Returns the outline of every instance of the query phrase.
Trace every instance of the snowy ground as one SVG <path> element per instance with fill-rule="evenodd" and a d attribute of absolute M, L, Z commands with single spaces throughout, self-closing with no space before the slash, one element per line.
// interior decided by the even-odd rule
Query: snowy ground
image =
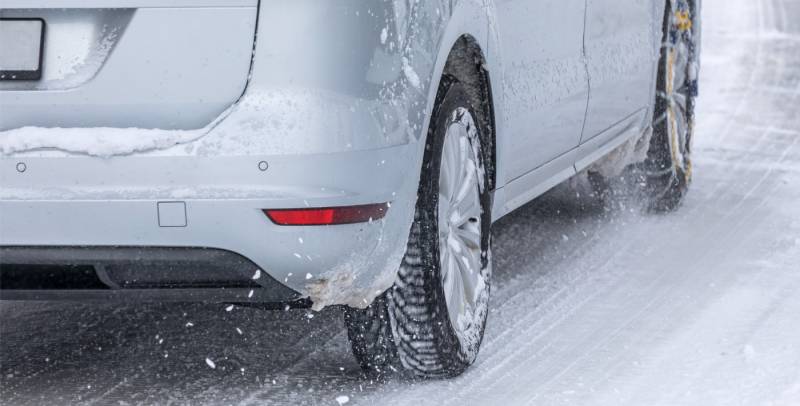
<path fill-rule="evenodd" d="M 706 0 L 703 76 L 696 149 L 696 181 L 683 209 L 673 215 L 649 216 L 621 208 L 610 210 L 572 196 L 563 187 L 515 212 L 496 226 L 495 287 L 487 335 L 477 364 L 465 375 L 452 381 L 420 383 L 399 380 L 377 383 L 364 379 L 350 355 L 339 311 L 332 308 L 309 318 L 306 311 L 270 312 L 236 308 L 228 313 L 222 305 L 89 306 L 58 303 L 2 303 L 0 313 L 0 404 L 335 404 L 338 396 L 349 396 L 349 404 L 440 404 L 759 405 L 800 405 L 800 113 L 800 0 Z"/>

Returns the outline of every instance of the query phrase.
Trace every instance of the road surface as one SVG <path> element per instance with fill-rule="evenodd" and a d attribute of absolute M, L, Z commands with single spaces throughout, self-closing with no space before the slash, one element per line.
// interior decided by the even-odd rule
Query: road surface
<path fill-rule="evenodd" d="M 695 150 L 697 178 L 682 210 L 661 216 L 646 215 L 622 199 L 605 208 L 563 186 L 508 216 L 496 226 L 494 292 L 485 341 L 477 364 L 462 377 L 448 381 L 414 382 L 398 379 L 375 383 L 362 375 L 349 352 L 340 310 L 271 312 L 240 308 L 227 312 L 224 305 L 87 305 L 56 303 L 4 303 L 0 305 L 0 403 L 8 405 L 43 404 L 307 404 L 334 405 L 346 395 L 350 404 L 472 405 L 477 404 L 552 405 L 800 405 L 800 0 L 705 0 L 703 69 Z"/>

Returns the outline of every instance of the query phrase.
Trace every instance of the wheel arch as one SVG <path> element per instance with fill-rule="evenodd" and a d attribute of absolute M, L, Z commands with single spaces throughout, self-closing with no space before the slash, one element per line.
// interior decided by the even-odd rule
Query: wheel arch
<path fill-rule="evenodd" d="M 431 112 L 442 96 L 444 77 L 451 77 L 457 80 L 465 86 L 477 115 L 480 127 L 481 141 L 487 154 L 485 165 L 489 178 L 490 191 L 497 187 L 497 144 L 494 96 L 492 90 L 492 84 L 486 56 L 480 43 L 473 35 L 466 33 L 457 36 L 449 47 L 442 69 L 433 83 L 435 91 L 434 101 L 431 107 Z"/>

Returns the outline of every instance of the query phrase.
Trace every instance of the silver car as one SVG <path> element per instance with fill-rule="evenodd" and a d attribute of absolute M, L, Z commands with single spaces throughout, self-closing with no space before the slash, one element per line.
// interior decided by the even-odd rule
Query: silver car
<path fill-rule="evenodd" d="M 345 319 L 355 356 L 365 369 L 379 373 L 393 369 L 416 377 L 445 377 L 459 374 L 475 361 L 485 328 L 492 274 L 491 223 L 574 175 L 586 175 L 599 196 L 606 194 L 612 179 L 626 178 L 650 211 L 668 211 L 678 207 L 692 178 L 691 143 L 699 61 L 699 0 L 335 0 L 0 0 L 0 296 L 6 300 L 198 300 L 272 307 L 345 305 Z"/>

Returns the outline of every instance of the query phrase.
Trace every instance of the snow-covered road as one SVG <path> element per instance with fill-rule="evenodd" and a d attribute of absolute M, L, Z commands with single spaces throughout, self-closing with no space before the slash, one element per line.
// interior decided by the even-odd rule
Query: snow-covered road
<path fill-rule="evenodd" d="M 621 201 L 608 210 L 561 187 L 503 219 L 495 228 L 495 286 L 486 338 L 477 364 L 460 379 L 425 383 L 404 381 L 372 382 L 362 376 L 349 351 L 340 312 L 336 308 L 313 314 L 305 311 L 269 312 L 240 308 L 227 312 L 224 305 L 84 305 L 57 303 L 0 303 L 0 403 L 9 405 L 44 404 L 337 404 L 336 397 L 347 396 L 350 404 L 470 405 L 474 404 L 549 405 L 800 405 L 800 0 L 705 0 L 703 69 L 697 131 L 695 183 L 683 209 L 674 214 L 656 217 L 627 209 Z"/>

